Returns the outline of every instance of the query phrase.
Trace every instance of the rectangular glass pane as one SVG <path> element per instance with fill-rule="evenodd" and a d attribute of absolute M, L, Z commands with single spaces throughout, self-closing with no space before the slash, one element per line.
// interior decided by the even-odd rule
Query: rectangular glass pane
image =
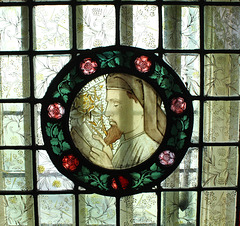
<path fill-rule="evenodd" d="M 27 50 L 28 48 L 29 39 L 28 34 L 29 36 L 28 19 L 28 7 L 0 7 L 0 50 L 3 51 L 10 51 Z"/>
<path fill-rule="evenodd" d="M 235 214 L 236 202 L 236 191 L 227 191 L 221 190 L 223 191 L 204 191 L 202 192 L 201 201 L 201 218 L 200 225 L 220 225 L 235 226 L 235 220 L 236 212 Z"/>
<path fill-rule="evenodd" d="M 192 95 L 199 95 L 200 93 L 200 56 L 197 54 L 186 54 L 170 53 L 166 53 L 164 56 L 164 60 L 173 68 L 182 80 L 182 81 L 186 86 L 189 91 Z"/>
<path fill-rule="evenodd" d="M 34 204 L 33 197 L 28 195 L 0 195 L 0 204 L 1 202 L 0 214 L 1 224 L 5 226 L 13 226 L 17 225 L 26 226 L 35 226 L 34 219 Z"/>
<path fill-rule="evenodd" d="M 131 225 L 135 226 L 140 225 L 147 225 L 156 226 L 157 224 L 157 197 L 156 193 L 142 193 L 136 195 L 123 197 L 120 201 L 120 216 L 121 214 L 120 223 L 122 225 Z"/>
<path fill-rule="evenodd" d="M 115 21 L 115 7 L 112 5 L 85 5 L 83 6 L 77 6 L 76 12 L 77 16 L 77 49 L 85 49 L 104 46 L 115 45 L 115 32 L 116 28 Z"/>
<path fill-rule="evenodd" d="M 39 221 L 40 225 L 75 225 L 75 206 L 74 197 L 73 195 L 65 194 L 66 195 L 62 194 L 58 195 L 39 195 L 38 197 L 38 201 L 39 207 L 38 205 L 39 215 Z"/>
<path fill-rule="evenodd" d="M 239 82 L 240 74 L 239 65 L 240 59 L 239 54 L 209 54 L 205 56 L 205 60 L 204 64 L 205 64 L 204 70 L 205 80 L 205 95 L 212 96 L 239 96 L 240 94 Z"/>
<path fill-rule="evenodd" d="M 0 98 L 19 98 L 28 97 L 30 94 L 29 62 L 28 56 L 1 56 L 0 59 Z"/>
<path fill-rule="evenodd" d="M 30 108 L 29 104 L 15 103 L 6 103 L 4 104 L 0 104 L 0 144 L 3 145 L 30 145 L 31 143 L 31 127 L 30 112 Z"/>
<path fill-rule="evenodd" d="M 44 56 L 37 56 L 34 58 L 35 70 L 35 90 L 34 88 L 36 98 L 42 98 L 45 94 L 49 85 L 52 80 L 63 67 L 67 64 L 70 59 L 70 55 L 46 55 Z"/>
<path fill-rule="evenodd" d="M 196 143 L 198 143 L 199 139 L 199 129 L 200 113 L 200 101 L 193 101 L 193 107 L 194 115 L 193 128 L 192 133 L 191 142 Z"/>
<path fill-rule="evenodd" d="M 38 145 L 42 145 L 44 144 L 42 135 L 41 124 L 41 109 L 42 105 L 40 104 L 36 104 L 34 109 L 35 113 L 34 111 L 35 117 L 35 140 Z"/>
<path fill-rule="evenodd" d="M 120 31 L 121 45 L 131 46 L 143 48 L 148 49 L 154 49 L 158 47 L 159 32 L 158 15 L 158 7 L 153 5 L 125 5 L 121 7 L 120 17 L 121 16 L 120 20 L 120 24 L 121 28 Z"/>
<path fill-rule="evenodd" d="M 39 190 L 66 190 L 73 189 L 74 185 L 73 182 L 68 179 L 59 172 L 55 167 L 49 157 L 46 151 L 42 150 L 38 150 L 40 151 L 37 151 L 37 180 L 38 178 L 37 186 Z"/>
<path fill-rule="evenodd" d="M 240 49 L 240 27 L 239 23 L 240 19 L 240 6 L 206 6 L 205 8 L 204 17 L 205 21 L 204 28 L 204 32 L 205 36 L 204 38 L 205 42 L 204 45 L 206 49 Z"/>
<path fill-rule="evenodd" d="M 28 190 L 32 189 L 32 157 L 31 153 L 32 154 L 30 150 L 0 150 L 0 190 Z"/>
<path fill-rule="evenodd" d="M 163 44 L 164 48 L 169 49 L 196 49 L 200 47 L 199 37 L 200 37 L 199 13 L 199 7 L 191 6 L 181 6 L 171 5 L 169 6 L 163 6 Z"/>
<path fill-rule="evenodd" d="M 163 192 L 161 198 L 161 225 L 167 226 L 180 225 L 196 225 L 196 220 L 197 198 L 197 192 L 192 192 L 180 191 L 178 192 Z"/>
<path fill-rule="evenodd" d="M 70 25 L 71 14 L 71 10 L 70 6 L 61 5 L 45 6 L 35 6 L 34 9 L 35 34 L 34 37 L 35 44 L 34 48 L 37 50 L 67 50 L 71 48 L 70 37 L 71 28 Z"/>
<path fill-rule="evenodd" d="M 238 161 L 239 163 L 238 154 L 238 148 L 236 147 L 221 146 L 219 147 L 205 147 L 204 150 L 203 154 L 202 177 L 202 186 L 209 187 L 214 187 L 237 186 L 238 172 Z"/>
<path fill-rule="evenodd" d="M 116 200 L 114 197 L 110 197 L 94 194 L 87 195 L 82 194 L 84 195 L 79 195 L 79 219 L 80 225 L 84 226 L 97 225 L 106 225 L 115 226 L 116 224 Z"/>
<path fill-rule="evenodd" d="M 239 101 L 208 101 L 204 103 L 204 137 L 204 141 L 211 142 L 229 142 L 233 141 L 237 142 L 239 139 Z"/>
<path fill-rule="evenodd" d="M 198 149 L 196 148 L 189 148 L 183 160 L 182 160 L 180 164 L 174 172 L 163 181 L 161 185 L 164 187 L 169 188 L 177 188 L 179 187 L 184 188 L 191 187 L 195 187 L 197 186 L 198 174 Z"/>

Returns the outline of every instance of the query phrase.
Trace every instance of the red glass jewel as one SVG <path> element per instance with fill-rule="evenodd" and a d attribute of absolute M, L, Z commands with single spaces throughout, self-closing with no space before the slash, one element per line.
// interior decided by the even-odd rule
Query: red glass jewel
<path fill-rule="evenodd" d="M 174 164 L 175 160 L 175 154 L 169 150 L 164 150 L 166 151 L 161 152 L 159 156 L 159 159 L 161 164 L 166 166 L 170 166 Z"/>
<path fill-rule="evenodd" d="M 129 183 L 129 180 L 122 176 L 118 176 L 118 180 L 120 185 L 121 185 L 122 189 L 126 190 L 125 189 L 128 187 Z M 113 189 L 117 190 L 118 189 L 118 185 L 116 180 L 114 177 L 112 180 L 112 184 L 110 185 L 114 188 Z"/>
<path fill-rule="evenodd" d="M 54 104 L 50 104 L 47 109 L 48 113 L 48 115 L 50 118 L 59 119 L 63 117 L 61 116 L 63 116 L 65 112 L 65 108 L 59 103 L 52 103 Z"/>
<path fill-rule="evenodd" d="M 135 63 L 134 61 L 136 69 L 140 72 L 145 73 L 149 71 L 152 64 L 148 57 L 143 55 L 141 56 L 136 58 Z"/>
<path fill-rule="evenodd" d="M 171 110 L 177 114 L 179 114 L 183 113 L 186 109 L 186 103 L 184 99 L 185 98 L 179 97 L 175 98 L 173 98 L 171 102 Z"/>
<path fill-rule="evenodd" d="M 78 165 L 79 165 L 79 162 L 78 157 L 77 159 L 74 155 L 70 154 L 68 155 L 63 157 L 62 162 L 63 167 L 66 169 L 70 171 L 75 171 Z"/>
<path fill-rule="evenodd" d="M 118 186 L 116 182 L 115 178 L 112 179 L 112 184 L 110 185 L 114 188 L 113 189 L 117 190 L 118 188 Z"/>
<path fill-rule="evenodd" d="M 85 58 L 80 64 L 80 69 L 82 70 L 85 75 L 89 75 L 95 73 L 98 66 L 96 61 L 94 61 L 90 58 Z"/>

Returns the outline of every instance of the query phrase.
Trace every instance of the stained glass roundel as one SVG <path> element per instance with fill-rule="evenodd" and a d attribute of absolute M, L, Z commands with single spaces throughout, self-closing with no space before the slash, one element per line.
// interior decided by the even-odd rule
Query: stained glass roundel
<path fill-rule="evenodd" d="M 193 112 L 191 96 L 177 74 L 161 59 L 155 55 L 145 50 L 129 47 L 123 47 L 116 49 L 112 47 L 99 48 L 86 51 L 69 62 L 58 74 L 53 80 L 42 101 L 41 122 L 45 147 L 52 161 L 59 171 L 70 179 L 76 184 L 97 193 L 113 196 L 123 196 L 141 192 L 147 188 L 158 184 L 173 172 L 182 160 L 190 144 L 193 122 Z"/>

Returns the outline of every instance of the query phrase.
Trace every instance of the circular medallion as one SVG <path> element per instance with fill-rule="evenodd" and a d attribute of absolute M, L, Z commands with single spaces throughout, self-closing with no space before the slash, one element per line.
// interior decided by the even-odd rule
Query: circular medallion
<path fill-rule="evenodd" d="M 145 50 L 129 47 L 122 47 L 117 49 L 113 47 L 93 49 L 85 52 L 68 63 L 58 74 L 52 82 L 43 98 L 41 115 L 42 131 L 46 149 L 52 161 L 61 173 L 68 177 L 76 184 L 97 193 L 114 196 L 123 196 L 140 192 L 161 182 L 178 166 L 185 154 L 190 143 L 193 123 L 193 112 L 191 96 L 177 74 L 164 62 L 155 55 Z"/>

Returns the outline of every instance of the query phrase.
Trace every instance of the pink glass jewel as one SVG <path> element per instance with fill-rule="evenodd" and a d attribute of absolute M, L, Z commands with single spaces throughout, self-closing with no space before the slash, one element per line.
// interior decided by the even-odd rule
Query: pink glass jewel
<path fill-rule="evenodd" d="M 66 169 L 70 171 L 75 171 L 78 165 L 79 165 L 79 162 L 78 157 L 77 159 L 74 155 L 70 154 L 68 155 L 63 157 L 62 162 L 63 167 Z"/>
<path fill-rule="evenodd" d="M 98 66 L 96 62 L 97 61 L 94 61 L 90 58 L 85 58 L 80 64 L 80 68 L 85 75 L 89 75 L 95 73 Z"/>
<path fill-rule="evenodd" d="M 175 160 L 175 154 L 172 152 L 168 150 L 164 150 L 166 151 L 161 152 L 159 156 L 159 159 L 161 164 L 166 166 L 170 166 L 174 164 Z"/>
<path fill-rule="evenodd" d="M 183 113 L 186 109 L 186 103 L 184 99 L 185 98 L 179 97 L 175 98 L 173 98 L 171 102 L 171 110 L 177 114 L 179 114 Z"/>
<path fill-rule="evenodd" d="M 59 119 L 63 117 L 61 116 L 63 116 L 65 112 L 65 108 L 59 103 L 52 103 L 54 104 L 50 104 L 47 109 L 48 113 L 48 115 L 50 118 Z"/>
<path fill-rule="evenodd" d="M 144 56 L 137 57 L 134 63 L 135 63 L 135 65 L 136 69 L 140 72 L 145 73 L 149 71 L 152 64 L 148 57 L 143 55 Z"/>

